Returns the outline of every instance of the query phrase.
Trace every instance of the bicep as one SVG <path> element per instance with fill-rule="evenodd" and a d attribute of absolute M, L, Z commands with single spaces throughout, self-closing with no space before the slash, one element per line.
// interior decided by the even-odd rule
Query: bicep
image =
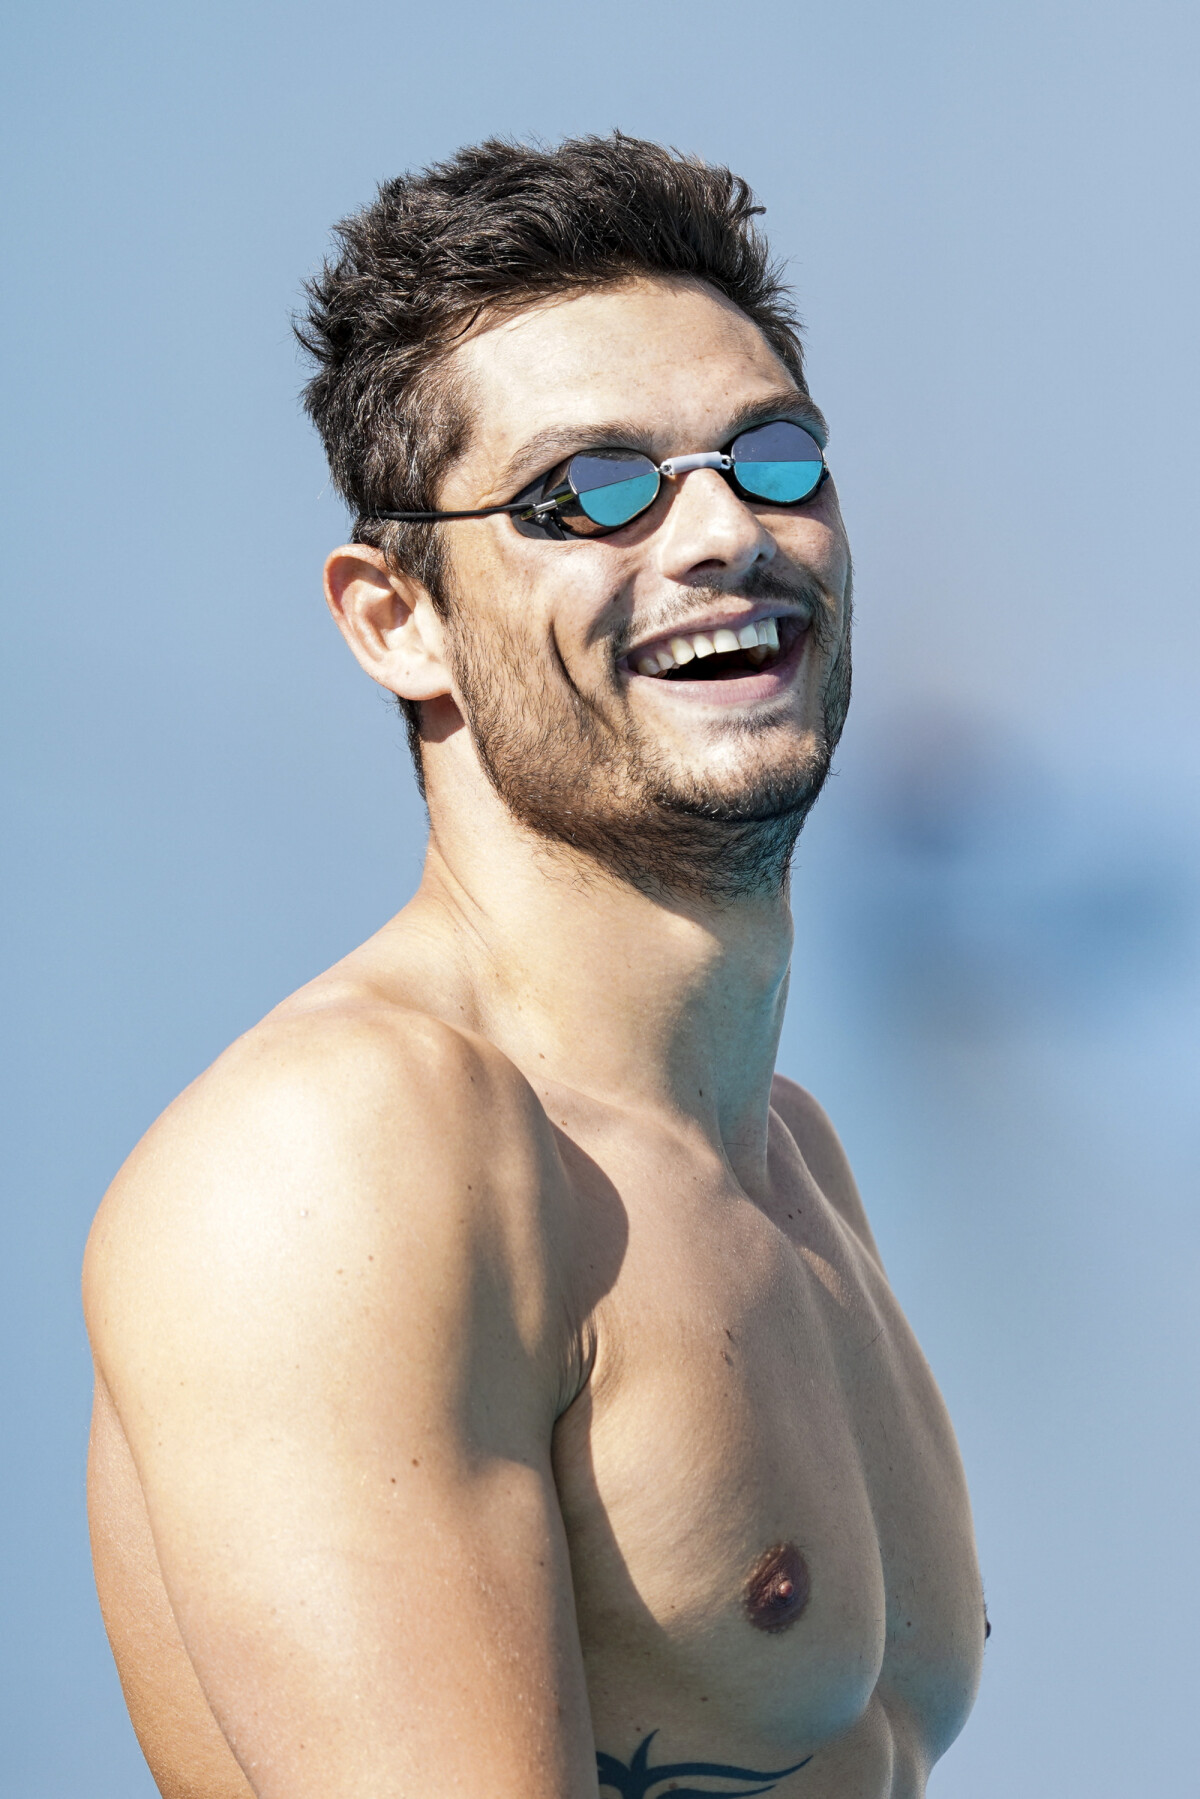
<path fill-rule="evenodd" d="M 198 1435 L 189 1453 L 150 1465 L 144 1483 L 164 1577 L 182 1633 L 210 1706 L 261 1799 L 332 1799 L 471 1792 L 562 1799 L 589 1791 L 582 1778 L 592 1765 L 588 1720 L 563 1533 L 549 1471 L 536 1461 L 490 1455 L 471 1466 L 419 1427 L 401 1441 L 390 1436 L 355 1453 L 335 1436 L 320 1446 L 294 1431 L 253 1451 L 246 1442 Z M 269 1438 L 276 1420 L 263 1414 L 255 1433 Z"/>
<path fill-rule="evenodd" d="M 139 1473 L 167 1593 L 208 1702 L 260 1799 L 392 1799 L 486 1792 L 498 1799 L 572 1799 L 598 1790 L 566 1545 L 549 1459 L 555 1400 L 536 1299 L 513 1297 L 504 1270 L 508 1249 L 455 1184 L 397 1207 L 393 1169 L 381 1180 L 350 1170 L 344 1155 L 229 1177 L 247 1189 L 199 1195 L 148 1254 L 116 1257 L 100 1303 L 99 1352 Z"/>

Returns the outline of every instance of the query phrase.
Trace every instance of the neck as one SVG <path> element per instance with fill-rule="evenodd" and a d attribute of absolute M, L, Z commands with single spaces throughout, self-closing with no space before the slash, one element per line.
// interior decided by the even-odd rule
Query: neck
<path fill-rule="evenodd" d="M 757 893 L 722 902 L 651 898 L 560 846 L 544 844 L 498 808 L 487 807 L 470 833 L 433 829 L 422 885 L 400 920 L 434 942 L 461 1017 L 506 1052 L 537 1086 L 551 1081 L 627 1111 L 658 1114 L 702 1130 L 749 1179 L 765 1158 L 767 1106 L 786 991 L 793 928 L 785 890 Z"/>

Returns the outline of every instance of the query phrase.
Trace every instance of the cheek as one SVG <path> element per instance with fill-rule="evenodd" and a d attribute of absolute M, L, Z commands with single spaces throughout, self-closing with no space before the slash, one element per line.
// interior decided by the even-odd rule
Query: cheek
<path fill-rule="evenodd" d="M 521 559 L 493 551 L 473 551 L 459 558 L 450 594 L 449 632 L 455 669 L 476 703 L 485 691 L 498 695 L 524 693 L 531 705 L 565 704 L 569 687 L 586 692 L 592 664 L 556 585 L 545 580 L 545 571 L 523 567 Z"/>
<path fill-rule="evenodd" d="M 780 533 L 781 546 L 798 565 L 812 572 L 831 595 L 839 598 L 844 591 L 850 566 L 848 543 L 836 510 L 833 517 L 812 516 L 795 520 L 790 531 Z"/>
<path fill-rule="evenodd" d="M 848 586 L 852 561 L 848 538 L 836 493 L 831 484 L 826 510 L 821 520 L 821 525 L 827 561 L 830 571 L 830 587 L 840 593 Z"/>
<path fill-rule="evenodd" d="M 474 630 L 480 637 L 498 638 L 541 665 L 542 681 L 560 685 L 565 681 L 585 693 L 612 684 L 608 646 L 624 615 L 611 552 L 602 559 L 594 546 L 533 542 L 511 532 L 511 538 L 471 546 L 455 557 L 451 587 L 463 631 Z"/>
<path fill-rule="evenodd" d="M 447 558 L 447 589 L 451 631 L 461 650 L 470 660 L 487 645 L 505 648 L 507 652 L 525 659 L 540 643 L 538 601 L 530 571 L 506 544 L 495 543 L 492 532 L 477 530 L 477 520 L 451 527 L 459 533 Z"/>
<path fill-rule="evenodd" d="M 448 577 L 447 584 L 452 598 L 465 611 L 476 612 L 483 597 L 504 592 L 503 552 L 494 527 L 505 520 L 478 520 L 442 525 L 444 566 Z"/>
<path fill-rule="evenodd" d="M 797 571 L 816 583 L 824 598 L 813 635 L 816 654 L 808 659 L 806 684 L 820 684 L 831 660 L 839 654 L 839 646 L 848 632 L 851 613 L 851 586 L 852 566 L 849 547 L 835 501 L 824 510 L 824 516 L 811 514 L 789 521 L 790 529 L 781 529 L 777 540 L 781 550 Z"/>

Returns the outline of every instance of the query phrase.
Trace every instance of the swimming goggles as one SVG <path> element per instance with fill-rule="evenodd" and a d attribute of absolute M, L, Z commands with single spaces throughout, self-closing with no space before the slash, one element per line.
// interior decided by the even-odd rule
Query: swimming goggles
<path fill-rule="evenodd" d="M 510 513 L 521 532 L 560 539 L 600 537 L 620 529 L 653 506 L 664 478 L 673 480 L 696 469 L 718 470 L 742 498 L 774 505 L 796 505 L 813 497 L 829 474 L 821 445 L 811 433 L 793 421 L 777 420 L 740 432 L 725 449 L 677 456 L 656 465 L 646 455 L 626 450 L 595 450 L 575 454 L 567 464 L 540 478 L 510 502 L 466 511 L 379 511 L 371 516 L 388 522 L 429 523 Z"/>

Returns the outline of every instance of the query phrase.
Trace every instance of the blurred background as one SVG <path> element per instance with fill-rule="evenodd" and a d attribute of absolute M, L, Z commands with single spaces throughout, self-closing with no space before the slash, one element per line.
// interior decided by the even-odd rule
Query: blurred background
<path fill-rule="evenodd" d="M 800 846 L 795 986 L 780 1064 L 825 1101 L 848 1144 L 893 1278 L 949 1400 L 971 1479 L 993 1631 L 977 1713 L 932 1778 L 934 1799 L 1104 1799 L 1200 1793 L 1194 1750 L 1197 1432 L 1198 1114 L 1200 631 L 1197 621 L 1197 89 L 1200 13 L 1183 3 L 944 3 L 503 5 L 217 0 L 195 7 L 24 0 L 5 27 L 5 618 L 6 972 L 3 1447 L 0 1792 L 24 1799 L 151 1799 L 153 1789 L 126 1721 L 90 1584 L 82 1499 L 90 1375 L 76 1292 L 89 1216 L 115 1169 L 156 1112 L 242 1029 L 395 911 L 418 879 L 424 827 L 397 718 L 341 649 L 319 598 L 320 562 L 345 525 L 296 397 L 301 376 L 288 319 L 338 217 L 370 198 L 376 180 L 491 133 L 557 136 L 621 127 L 733 165 L 755 188 L 798 290 L 858 567 L 857 691 L 837 773 Z"/>

